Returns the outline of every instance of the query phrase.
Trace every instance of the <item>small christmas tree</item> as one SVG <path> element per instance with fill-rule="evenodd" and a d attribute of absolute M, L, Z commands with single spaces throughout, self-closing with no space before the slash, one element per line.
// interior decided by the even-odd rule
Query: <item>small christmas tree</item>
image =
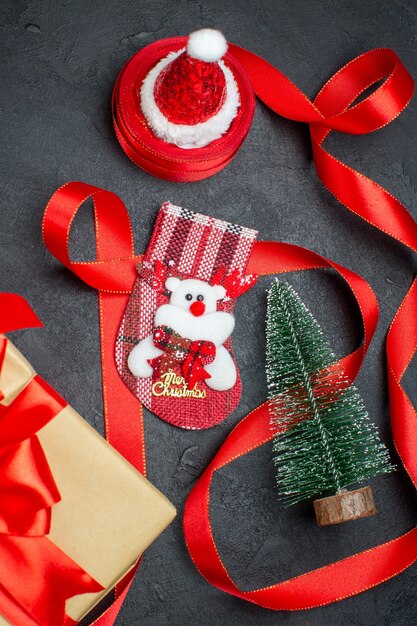
<path fill-rule="evenodd" d="M 290 285 L 276 280 L 268 294 L 267 331 L 267 375 L 272 427 L 276 430 L 273 447 L 279 495 L 286 507 L 330 491 L 336 496 L 314 501 L 318 524 L 323 525 L 372 514 L 376 511 L 370 486 L 350 492 L 345 487 L 393 470 L 387 450 L 380 441 L 375 427 L 370 421 L 362 399 L 356 389 L 347 379 L 319 325 Z"/>

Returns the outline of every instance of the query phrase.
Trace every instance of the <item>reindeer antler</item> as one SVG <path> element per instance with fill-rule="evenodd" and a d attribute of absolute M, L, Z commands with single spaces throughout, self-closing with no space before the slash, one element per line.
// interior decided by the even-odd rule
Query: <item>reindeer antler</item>
<path fill-rule="evenodd" d="M 161 292 L 165 292 L 165 283 L 168 277 L 173 276 L 179 276 L 179 272 L 177 266 L 173 263 L 166 264 L 157 259 L 153 263 L 143 262 L 138 264 L 137 269 L 140 276 L 156 291 Z"/>
<path fill-rule="evenodd" d="M 208 284 L 215 285 L 222 285 L 226 291 L 226 295 L 225 300 L 231 299 L 235 299 L 250 289 L 257 282 L 258 276 L 254 274 L 243 275 L 241 271 L 237 267 L 227 274 L 225 266 L 220 266 Z M 161 293 L 165 291 L 165 283 L 168 277 L 174 276 L 181 278 L 194 278 L 190 275 L 185 275 L 180 273 L 176 264 L 172 262 L 165 263 L 157 259 L 152 263 L 144 261 L 138 264 L 137 269 L 140 276 L 155 290 Z"/>
<path fill-rule="evenodd" d="M 226 273 L 225 266 L 220 266 L 212 278 L 209 284 L 216 285 L 216 284 L 221 285 L 226 289 L 226 297 L 229 299 L 235 299 L 247 291 L 254 286 L 258 279 L 257 274 L 251 274 L 245 275 L 237 268 L 233 269 L 230 273 Z"/>

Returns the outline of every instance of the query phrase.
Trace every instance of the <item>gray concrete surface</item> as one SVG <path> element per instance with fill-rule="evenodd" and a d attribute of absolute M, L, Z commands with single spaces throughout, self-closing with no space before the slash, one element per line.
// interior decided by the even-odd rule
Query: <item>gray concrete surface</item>
<path fill-rule="evenodd" d="M 328 194 L 316 177 L 306 127 L 277 117 L 258 103 L 250 135 L 232 165 L 212 179 L 183 185 L 158 180 L 137 169 L 125 156 L 114 137 L 110 114 L 110 94 L 119 69 L 138 49 L 160 38 L 187 33 L 201 26 L 220 27 L 231 41 L 251 49 L 277 66 L 312 98 L 332 72 L 356 55 L 372 47 L 389 46 L 398 52 L 413 76 L 417 77 L 417 14 L 415 1 L 245 0 L 167 1 L 95 0 L 3 0 L 0 7 L 0 106 L 2 137 L 0 160 L 0 289 L 19 292 L 28 298 L 46 325 L 44 329 L 15 333 L 15 341 L 38 370 L 97 430 L 103 430 L 96 294 L 56 263 L 42 245 L 40 228 L 43 209 L 52 192 L 65 181 L 79 179 L 119 193 L 130 211 L 138 251 L 145 248 L 159 204 L 166 200 L 259 229 L 261 237 L 304 245 L 354 270 L 370 281 L 379 298 L 381 314 L 378 330 L 357 383 L 382 436 L 392 451 L 385 370 L 384 339 L 390 322 L 417 269 L 416 256 L 349 213 Z M 181 521 L 184 502 L 197 477 L 235 424 L 265 398 L 264 349 L 265 289 L 270 281 L 265 279 L 238 304 L 234 344 L 245 389 L 237 411 L 218 427 L 203 432 L 183 432 L 146 413 L 146 425 L 149 477 L 178 507 L 179 517 L 148 551 L 117 622 L 118 626 L 349 626 L 414 626 L 417 622 L 417 567 L 412 568 L 395 579 L 364 594 L 324 608 L 296 613 L 266 611 L 225 594 L 207 584 L 194 568 L 184 544 Z M 394 537 L 417 523 L 417 496 L 404 472 L 373 481 L 379 509 L 378 516 L 335 528 L 317 529 L 309 505 L 283 511 L 275 498 L 270 450 L 266 446 L 218 474 L 213 488 L 212 513 L 214 530 L 222 557 L 238 583 L 247 589 L 295 575 Z M 334 153 L 391 190 L 417 215 L 416 100 L 395 122 L 374 135 L 358 137 L 334 136 L 327 143 Z M 353 348 L 361 339 L 354 302 L 342 282 L 329 272 L 319 271 L 287 276 L 323 325 L 339 355 Z M 78 258 L 92 257 L 92 220 L 88 209 L 77 218 L 71 246 Z M 408 392 L 417 400 L 414 363 L 407 374 Z"/>

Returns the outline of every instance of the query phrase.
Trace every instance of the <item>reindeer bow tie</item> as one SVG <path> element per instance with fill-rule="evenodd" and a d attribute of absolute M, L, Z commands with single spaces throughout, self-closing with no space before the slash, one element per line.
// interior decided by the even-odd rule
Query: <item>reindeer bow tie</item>
<path fill-rule="evenodd" d="M 188 388 L 193 389 L 196 383 L 200 380 L 210 378 L 210 374 L 203 368 L 214 360 L 216 353 L 216 348 L 214 343 L 204 340 L 193 341 L 182 337 L 171 328 L 167 326 L 157 326 L 153 332 L 153 339 L 155 347 L 162 349 L 164 353 L 158 357 L 148 361 L 155 373 L 161 376 L 171 370 L 175 369 L 176 366 L 181 365 L 181 371 Z"/>

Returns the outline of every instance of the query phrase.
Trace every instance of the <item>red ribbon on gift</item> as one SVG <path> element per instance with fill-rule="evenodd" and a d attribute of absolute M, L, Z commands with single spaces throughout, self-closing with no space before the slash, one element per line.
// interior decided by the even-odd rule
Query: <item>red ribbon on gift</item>
<path fill-rule="evenodd" d="M 16 626 L 32 626 L 37 623 L 46 626 L 54 626 L 74 623 L 65 613 L 66 599 L 78 594 L 99 591 L 103 588 L 51 541 L 46 536 L 50 530 L 52 508 L 61 498 L 39 440 L 36 433 L 56 416 L 68 404 L 41 377 L 35 376 L 10 404 L 0 404 L 0 613 Z M 40 321 L 24 299 L 14 294 L 2 293 L 0 297 L 0 333 L 20 328 L 42 326 Z M 0 376 L 6 353 L 7 339 L 0 336 Z"/>
<path fill-rule="evenodd" d="M 331 129 L 354 134 L 371 132 L 394 120 L 408 104 L 413 92 L 413 81 L 394 51 L 383 49 L 370 51 L 348 63 L 331 78 L 312 102 L 285 76 L 265 61 L 248 51 L 231 44 L 229 51 L 244 67 L 258 96 L 268 106 L 281 115 L 310 125 L 314 159 L 319 176 L 327 188 L 348 208 L 379 229 L 417 251 L 417 225 L 403 205 L 386 190 L 330 155 L 322 146 Z M 99 290 L 100 321 L 105 412 L 109 440 L 139 468 L 145 467 L 143 423 L 136 399 L 123 385 L 115 367 L 113 350 L 119 323 L 134 281 L 135 266 L 140 259 L 134 252 L 128 215 L 124 206 L 115 195 L 92 186 L 77 182 L 65 185 L 53 195 L 46 210 L 43 225 L 44 240 L 51 252 L 80 278 Z M 216 470 L 271 440 L 268 411 L 265 403 L 249 415 L 233 430 L 195 486 L 186 504 L 184 526 L 187 544 L 194 564 L 210 583 L 227 592 L 264 607 L 276 609 L 304 609 L 337 601 L 379 584 L 398 574 L 417 560 L 417 529 L 373 548 L 292 579 L 248 592 L 241 591 L 231 578 L 217 550 L 210 521 L 210 484 Z M 395 445 L 412 482 L 417 487 L 417 414 L 402 386 L 402 378 L 417 349 L 417 286 L 414 282 L 392 323 L 387 340 L 387 357 L 392 429 Z M 374 333 L 378 318 L 377 300 L 369 284 L 355 273 L 306 249 L 284 243 L 259 241 L 254 246 L 247 271 L 261 276 L 293 271 L 330 268 L 338 272 L 350 288 L 358 304 L 362 318 L 364 334 L 363 344 L 340 361 L 352 382 L 357 375 Z M 76 263 L 69 258 L 68 243 L 72 220 L 80 205 L 89 197 L 93 197 L 97 243 L 97 260 L 86 263 Z M 129 587 L 132 574 L 119 589 L 116 601 L 108 612 L 96 621 L 96 626 L 110 626 L 114 621 Z M 382 84 L 357 104 L 356 100 L 365 90 L 381 80 Z M 188 176 L 186 169 L 177 161 L 172 171 Z M 134 161 L 134 140 L 129 136 L 128 153 Z M 213 164 L 213 173 L 224 166 L 220 160 Z M 165 170 L 155 163 L 155 173 L 160 176 Z"/>
<path fill-rule="evenodd" d="M 158 348 L 164 351 L 164 355 L 148 360 L 155 373 L 160 376 L 173 369 L 178 365 L 181 365 L 181 371 L 188 388 L 192 390 L 198 381 L 210 378 L 210 374 L 203 367 L 212 362 L 216 355 L 216 347 L 213 342 L 204 340 L 194 341 L 184 338 L 167 326 L 157 326 L 153 332 L 154 345 Z"/>

